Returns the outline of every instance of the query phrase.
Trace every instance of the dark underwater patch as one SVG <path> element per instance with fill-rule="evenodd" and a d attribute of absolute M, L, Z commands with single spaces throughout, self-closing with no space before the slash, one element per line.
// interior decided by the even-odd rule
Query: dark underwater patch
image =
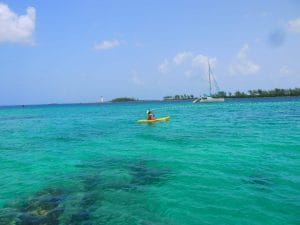
<path fill-rule="evenodd" d="M 244 179 L 244 182 L 249 184 L 258 189 L 263 190 L 267 189 L 268 187 L 272 185 L 271 179 L 269 177 L 261 175 L 251 175 Z"/>
<path fill-rule="evenodd" d="M 166 180 L 166 176 L 171 173 L 168 170 L 155 167 L 147 165 L 147 163 L 143 161 L 139 161 L 129 166 L 130 173 L 133 175 L 133 180 L 132 178 L 131 184 L 135 186 L 140 186 L 149 185 L 160 184 L 164 181 Z"/>
<path fill-rule="evenodd" d="M 134 196 L 135 192 L 146 191 L 145 187 L 152 185 L 162 185 L 166 180 L 171 171 L 152 165 L 150 161 L 142 160 L 115 159 L 105 161 L 99 160 L 90 161 L 79 164 L 75 167 L 81 168 L 80 173 L 71 178 L 75 180 L 75 186 L 71 187 L 69 191 L 62 188 L 45 188 L 35 193 L 27 199 L 21 201 L 17 200 L 0 210 L 0 225 L 6 225 L 10 224 L 19 225 L 57 225 L 61 224 L 80 225 L 85 225 L 92 224 L 93 220 L 98 218 L 95 212 L 102 214 L 106 218 L 112 216 L 110 212 L 99 210 L 103 201 L 121 190 L 131 192 Z M 128 204 L 133 202 L 128 198 Z"/>
<path fill-rule="evenodd" d="M 80 203 L 80 204 L 83 208 L 87 208 L 92 206 L 93 205 L 94 205 L 98 198 L 98 196 L 93 192 L 91 193 L 86 193 L 82 199 Z"/>
<path fill-rule="evenodd" d="M 258 185 L 267 186 L 271 184 L 270 180 L 265 177 L 255 176 L 250 176 L 249 179 L 249 183 L 250 183 Z"/>
<path fill-rule="evenodd" d="M 88 221 L 90 218 L 90 214 L 88 210 L 83 209 L 83 210 L 80 211 L 75 214 L 74 213 L 71 217 L 71 220 L 70 221 L 72 225 L 78 225 L 83 224 L 84 221 Z"/>
<path fill-rule="evenodd" d="M 63 201 L 64 201 L 65 195 L 64 191 L 62 189 L 52 188 L 48 188 L 36 193 L 31 197 L 23 202 L 18 202 L 14 203 L 7 207 L 1 210 L 0 217 L 0 225 L 12 224 L 21 225 L 59 225 L 59 218 L 62 214 L 64 212 L 64 208 L 61 206 Z"/>
<path fill-rule="evenodd" d="M 154 166 L 145 160 L 132 160 L 112 159 L 105 162 L 101 161 L 94 161 L 83 164 L 76 165 L 76 167 L 88 170 L 89 172 L 88 174 L 82 175 L 82 184 L 85 189 L 89 191 L 97 187 L 104 190 L 108 189 L 113 190 L 130 190 L 135 189 L 142 186 L 151 185 L 156 185 L 161 184 L 165 181 L 167 176 L 170 175 L 170 170 Z M 114 178 L 110 179 L 101 177 L 101 172 L 110 170 L 123 171 L 126 173 L 126 170 L 130 176 L 130 180 L 124 180 L 120 178 L 119 180 Z"/>
<path fill-rule="evenodd" d="M 89 192 L 96 189 L 98 185 L 102 184 L 101 183 L 101 179 L 100 176 L 92 173 L 93 174 L 87 174 L 81 178 L 81 183 L 82 187 L 85 192 Z"/>
<path fill-rule="evenodd" d="M 13 224 L 15 221 L 16 223 L 16 217 L 18 212 L 12 208 L 2 208 L 4 209 L 0 209 L 0 225 L 4 225 Z"/>

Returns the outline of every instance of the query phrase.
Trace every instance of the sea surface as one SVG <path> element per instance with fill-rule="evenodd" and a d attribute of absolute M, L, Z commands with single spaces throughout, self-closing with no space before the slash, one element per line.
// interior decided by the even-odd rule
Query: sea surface
<path fill-rule="evenodd" d="M 187 101 L 171 102 L 116 103 L 90 104 L 0 107 L 0 225 L 46 224 L 121 225 L 152 225 L 156 224 L 177 225 L 279 225 L 300 224 L 300 98 L 283 98 L 229 99 L 223 103 L 209 104 L 193 104 Z M 147 109 L 153 109 L 156 117 L 171 115 L 171 121 L 151 124 L 137 123 L 135 120 L 145 118 Z"/>

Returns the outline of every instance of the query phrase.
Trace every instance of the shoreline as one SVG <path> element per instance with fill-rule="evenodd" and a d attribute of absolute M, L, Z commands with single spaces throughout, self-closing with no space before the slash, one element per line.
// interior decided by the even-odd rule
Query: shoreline
<path fill-rule="evenodd" d="M 191 102 L 197 98 L 193 98 L 195 99 L 177 99 L 171 100 L 173 99 L 167 100 L 154 100 L 156 99 L 150 100 L 145 100 L 125 101 L 121 101 L 119 102 L 115 101 L 97 102 L 77 103 L 48 103 L 34 104 L 30 104 L 10 105 L 0 105 L 0 108 L 12 108 L 16 107 L 21 108 L 32 107 L 43 106 L 47 106 L 51 107 L 52 106 L 79 105 L 98 105 L 113 104 L 132 103 L 138 103 L 157 102 L 182 102 L 191 101 Z M 258 96 L 254 97 L 252 96 L 250 97 L 226 97 L 223 99 L 258 99 L 287 98 L 300 98 L 300 96 Z"/>

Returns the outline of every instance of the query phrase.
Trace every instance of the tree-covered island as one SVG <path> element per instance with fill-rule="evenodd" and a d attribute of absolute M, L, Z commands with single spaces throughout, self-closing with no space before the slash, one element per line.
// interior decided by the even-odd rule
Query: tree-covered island
<path fill-rule="evenodd" d="M 268 90 L 257 89 L 255 90 L 250 90 L 247 92 L 240 91 L 230 92 L 221 91 L 216 94 L 215 93 L 212 97 L 234 98 L 245 98 L 266 97 L 275 97 L 300 96 L 300 88 L 294 88 L 286 89 L 274 88 L 276 89 Z M 166 96 L 163 98 L 165 101 L 172 100 L 186 100 L 195 99 L 196 97 L 197 96 L 184 94 L 182 95 Z"/>
<path fill-rule="evenodd" d="M 118 97 L 120 98 L 115 98 L 110 101 L 113 102 L 128 102 L 139 101 L 139 100 L 134 98 L 128 97 Z"/>

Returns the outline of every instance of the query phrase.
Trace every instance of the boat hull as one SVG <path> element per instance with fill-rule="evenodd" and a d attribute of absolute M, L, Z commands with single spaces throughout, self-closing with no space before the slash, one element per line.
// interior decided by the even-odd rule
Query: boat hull
<path fill-rule="evenodd" d="M 203 97 L 196 99 L 192 102 L 195 103 L 209 103 L 220 102 L 224 102 L 224 98 L 220 98 L 206 97 Z"/>

